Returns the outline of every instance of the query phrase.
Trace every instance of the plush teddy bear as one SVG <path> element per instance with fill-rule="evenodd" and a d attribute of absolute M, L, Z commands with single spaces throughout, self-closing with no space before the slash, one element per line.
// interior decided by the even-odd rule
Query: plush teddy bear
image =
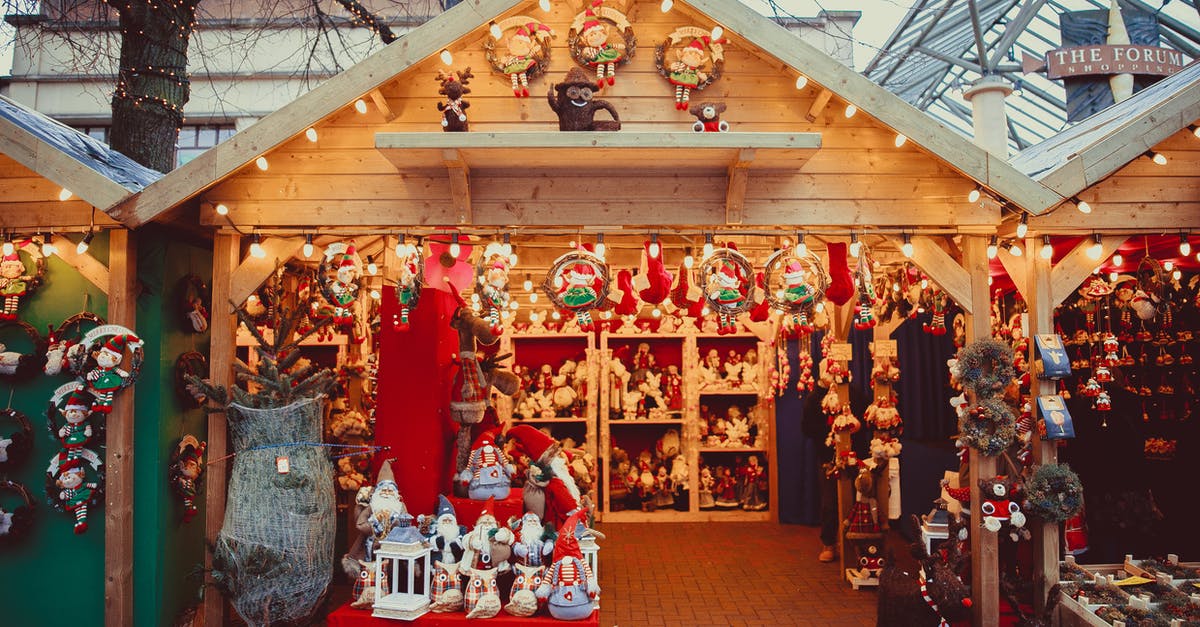
<path fill-rule="evenodd" d="M 729 132 L 729 123 L 720 119 L 720 115 L 726 111 L 726 103 L 704 102 L 690 106 L 689 113 L 697 118 L 691 129 L 695 132 Z"/>

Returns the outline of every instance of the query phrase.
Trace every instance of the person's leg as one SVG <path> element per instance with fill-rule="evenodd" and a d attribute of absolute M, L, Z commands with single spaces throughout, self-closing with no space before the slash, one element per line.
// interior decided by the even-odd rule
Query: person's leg
<path fill-rule="evenodd" d="M 836 557 L 836 546 L 838 526 L 837 486 L 836 479 L 823 476 L 820 482 L 821 489 L 820 536 L 823 547 L 818 559 L 823 562 L 832 562 Z"/>

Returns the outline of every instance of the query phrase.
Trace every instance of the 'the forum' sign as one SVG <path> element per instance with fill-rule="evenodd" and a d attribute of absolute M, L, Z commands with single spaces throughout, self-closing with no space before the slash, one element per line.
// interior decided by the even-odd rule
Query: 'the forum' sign
<path fill-rule="evenodd" d="M 1048 51 L 1044 60 L 1025 55 L 1022 61 L 1022 69 L 1027 73 L 1045 70 L 1049 79 L 1057 79 L 1066 77 L 1096 75 L 1129 74 L 1167 76 L 1180 70 L 1183 65 L 1182 54 L 1176 50 L 1144 45 L 1113 45 L 1106 44 L 1069 47 Z"/>

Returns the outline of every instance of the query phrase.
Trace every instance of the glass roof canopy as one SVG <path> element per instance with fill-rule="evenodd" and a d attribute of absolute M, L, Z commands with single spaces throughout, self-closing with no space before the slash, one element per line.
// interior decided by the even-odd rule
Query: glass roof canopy
<path fill-rule="evenodd" d="M 1042 59 L 1047 51 L 1059 47 L 1059 14 L 1076 10 L 1109 9 L 1107 0 L 914 0 L 914 5 L 863 73 L 870 79 L 956 130 L 972 136 L 970 103 L 962 97 L 962 91 L 985 72 L 1004 75 L 1016 89 L 1007 101 L 1010 151 L 1017 152 L 1067 128 L 1063 84 L 1046 79 L 1043 74 L 1022 74 L 1020 67 L 1023 54 Z M 1152 13 L 1158 10 L 1162 46 L 1182 51 L 1190 59 L 1200 58 L 1200 19 L 1193 0 L 1169 0 L 1162 9 L 1140 0 L 1120 0 L 1122 8 L 1130 7 Z M 982 38 L 984 63 L 980 63 L 980 51 L 975 32 Z"/>

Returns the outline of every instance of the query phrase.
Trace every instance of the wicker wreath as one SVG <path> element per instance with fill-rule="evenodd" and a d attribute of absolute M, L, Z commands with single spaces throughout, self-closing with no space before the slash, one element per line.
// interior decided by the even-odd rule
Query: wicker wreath
<path fill-rule="evenodd" d="M 61 418 L 66 402 L 72 393 L 85 389 L 85 385 L 79 381 L 71 381 L 60 386 L 53 392 L 47 403 L 45 415 L 47 432 L 52 440 L 56 443 L 60 443 L 58 432 L 61 426 Z M 106 431 L 106 421 L 102 419 L 97 419 L 97 414 L 89 412 L 87 420 L 92 427 L 92 434 L 87 442 L 87 446 L 101 446 L 105 443 Z"/>
<path fill-rule="evenodd" d="M 66 371 L 71 372 L 71 361 L 81 359 L 76 355 L 81 355 L 86 352 L 87 347 L 81 344 L 85 323 L 90 323 L 93 328 L 106 324 L 106 320 L 91 312 L 84 311 L 68 317 L 57 327 L 50 325 L 47 336 L 46 361 L 43 370 L 46 375 L 54 376 Z"/>
<path fill-rule="evenodd" d="M 23 412 L 11 408 L 0 411 L 0 419 L 16 422 L 18 429 L 7 436 L 0 435 L 0 471 L 8 471 L 21 465 L 27 457 L 32 447 L 32 426 L 27 416 Z"/>
<path fill-rule="evenodd" d="M 960 435 L 966 444 L 986 456 L 994 456 L 1006 450 L 1015 443 L 1017 437 L 1015 416 L 1005 403 L 997 398 L 990 398 L 981 402 L 960 419 Z"/>
<path fill-rule="evenodd" d="M 511 257 L 511 247 L 505 248 L 505 244 L 492 242 L 485 247 L 476 264 L 475 273 L 477 289 L 483 306 L 501 310 L 509 306 L 510 299 L 508 275 L 512 268 Z"/>
<path fill-rule="evenodd" d="M 551 40 L 555 38 L 556 33 L 539 20 L 521 14 L 495 23 L 495 29 L 490 29 L 489 36 L 484 44 L 485 58 L 497 73 L 507 76 L 514 73 L 523 73 L 528 80 L 534 79 L 546 73 L 551 65 L 552 55 Z M 517 72 L 509 71 L 515 69 L 506 63 L 506 54 L 500 41 L 509 30 L 516 31 L 508 37 L 524 36 L 530 43 L 530 52 L 524 58 L 530 61 L 528 67 Z M 495 37 L 495 32 L 501 33 L 500 37 Z"/>
<path fill-rule="evenodd" d="M 364 264 L 361 257 L 352 245 L 341 242 L 336 242 L 327 247 L 321 258 L 317 273 L 317 278 L 321 293 L 330 305 L 335 306 L 348 295 L 356 298 L 363 274 Z M 354 286 L 345 294 L 337 294 L 334 285 L 337 281 L 337 272 L 343 258 L 348 259 L 354 270 L 354 279 L 349 285 Z"/>
<path fill-rule="evenodd" d="M 181 354 L 176 360 L 174 370 L 175 390 L 178 398 L 186 407 L 197 408 L 203 406 L 207 400 L 206 395 L 193 385 L 189 383 L 189 377 L 196 377 L 203 380 L 209 377 L 209 366 L 206 356 L 196 351 L 189 351 Z"/>
<path fill-rule="evenodd" d="M 738 251 L 731 248 L 721 248 L 716 250 L 700 264 L 699 280 L 704 298 L 715 313 L 731 316 L 739 314 L 753 307 L 756 287 L 753 266 L 749 260 Z M 730 277 L 736 280 L 736 285 L 722 285 L 722 281 L 728 281 Z"/>
<path fill-rule="evenodd" d="M 0 505 L 0 545 L 9 544 L 18 544 L 28 533 L 32 527 L 36 511 L 36 505 L 27 487 L 20 483 L 9 480 L 0 481 L 0 492 L 14 492 L 22 499 L 23 503 L 10 512 Z"/>
<path fill-rule="evenodd" d="M 592 61 L 584 56 L 584 50 L 587 46 L 583 39 L 585 29 L 584 24 L 588 21 L 594 19 L 599 22 L 613 26 L 622 38 L 624 46 L 624 54 L 616 63 L 620 65 L 626 64 L 632 59 L 636 52 L 637 40 L 631 24 L 626 16 L 616 9 L 609 7 L 598 7 L 593 10 L 586 10 L 576 15 L 568 32 L 567 40 L 568 50 L 577 64 L 584 67 L 591 67 Z"/>
<path fill-rule="evenodd" d="M 106 474 L 106 468 L 102 458 L 89 448 L 81 448 L 78 455 L 86 464 L 85 468 L 90 467 L 96 488 L 93 488 L 88 502 L 88 506 L 95 506 L 104 502 L 104 494 Z M 60 489 L 56 483 L 60 473 L 60 467 L 65 460 L 61 451 L 52 457 L 46 471 L 45 482 L 47 501 L 55 510 L 61 512 L 66 511 L 65 503 L 58 497 Z"/>
<path fill-rule="evenodd" d="M 701 44 L 700 50 L 707 50 L 711 56 L 701 66 L 695 69 L 704 73 L 705 78 L 689 88 L 694 91 L 700 91 L 717 81 L 722 76 L 724 65 L 723 40 L 714 41 L 710 39 L 710 31 L 697 27 L 688 26 L 678 28 L 668 35 L 666 39 L 655 47 L 655 66 L 661 76 L 671 81 L 672 77 L 671 65 L 675 62 L 667 60 L 667 52 L 673 50 L 678 54 L 688 47 L 696 47 L 696 43 Z"/>
<path fill-rule="evenodd" d="M 409 244 L 402 241 L 397 248 L 397 265 L 399 269 L 399 276 L 396 286 L 396 296 L 398 304 L 411 310 L 416 308 L 424 285 L 425 261 L 421 244 Z"/>
<path fill-rule="evenodd" d="M 1025 486 L 1026 500 L 1023 509 L 1047 522 L 1059 523 L 1067 520 L 1081 512 L 1084 504 L 1083 497 L 1083 487 L 1077 474 L 1067 464 L 1046 464 L 1037 467 Z"/>
<path fill-rule="evenodd" d="M 965 390 L 972 392 L 978 400 L 988 399 L 1002 393 L 1016 376 L 1013 364 L 1014 354 L 1010 346 L 990 338 L 981 338 L 969 344 L 959 351 L 958 359 L 958 380 Z"/>
<path fill-rule="evenodd" d="M 86 349 L 69 352 L 67 357 L 71 372 L 77 375 L 83 376 L 94 368 L 96 364 L 93 352 L 100 349 L 108 338 L 121 335 L 137 338 L 136 333 L 123 326 L 111 324 L 104 324 L 91 330 L 84 335 L 80 342 Z M 119 390 L 123 390 L 133 384 L 139 376 L 144 360 L 144 346 L 140 341 L 130 349 L 131 358 L 128 372 L 128 376 L 124 378 Z"/>
<path fill-rule="evenodd" d="M 587 311 L 595 308 L 607 298 L 610 284 L 609 270 L 605 261 L 595 254 L 585 250 L 576 250 L 565 254 L 556 259 L 549 270 L 542 284 L 543 291 L 556 307 L 573 312 Z M 570 288 L 573 284 L 578 286 L 589 287 L 592 293 L 582 297 L 572 293 Z M 585 285 L 578 280 L 573 283 L 569 276 L 571 272 L 584 276 L 594 277 Z"/>
<path fill-rule="evenodd" d="M 23 321 L 15 320 L 0 321 L 0 337 L 6 335 L 4 330 L 15 327 L 26 335 L 32 344 L 30 353 L 22 353 L 8 350 L 6 343 L 0 340 L 0 375 L 20 380 L 35 375 L 45 365 L 46 353 L 48 343 L 33 326 Z"/>
<path fill-rule="evenodd" d="M 772 308 L 788 314 L 806 313 L 812 311 L 817 303 L 822 301 L 830 279 L 819 257 L 810 252 L 802 256 L 795 255 L 793 250 L 786 248 L 777 251 L 767 259 L 764 269 L 764 281 L 766 288 L 766 298 Z"/>

